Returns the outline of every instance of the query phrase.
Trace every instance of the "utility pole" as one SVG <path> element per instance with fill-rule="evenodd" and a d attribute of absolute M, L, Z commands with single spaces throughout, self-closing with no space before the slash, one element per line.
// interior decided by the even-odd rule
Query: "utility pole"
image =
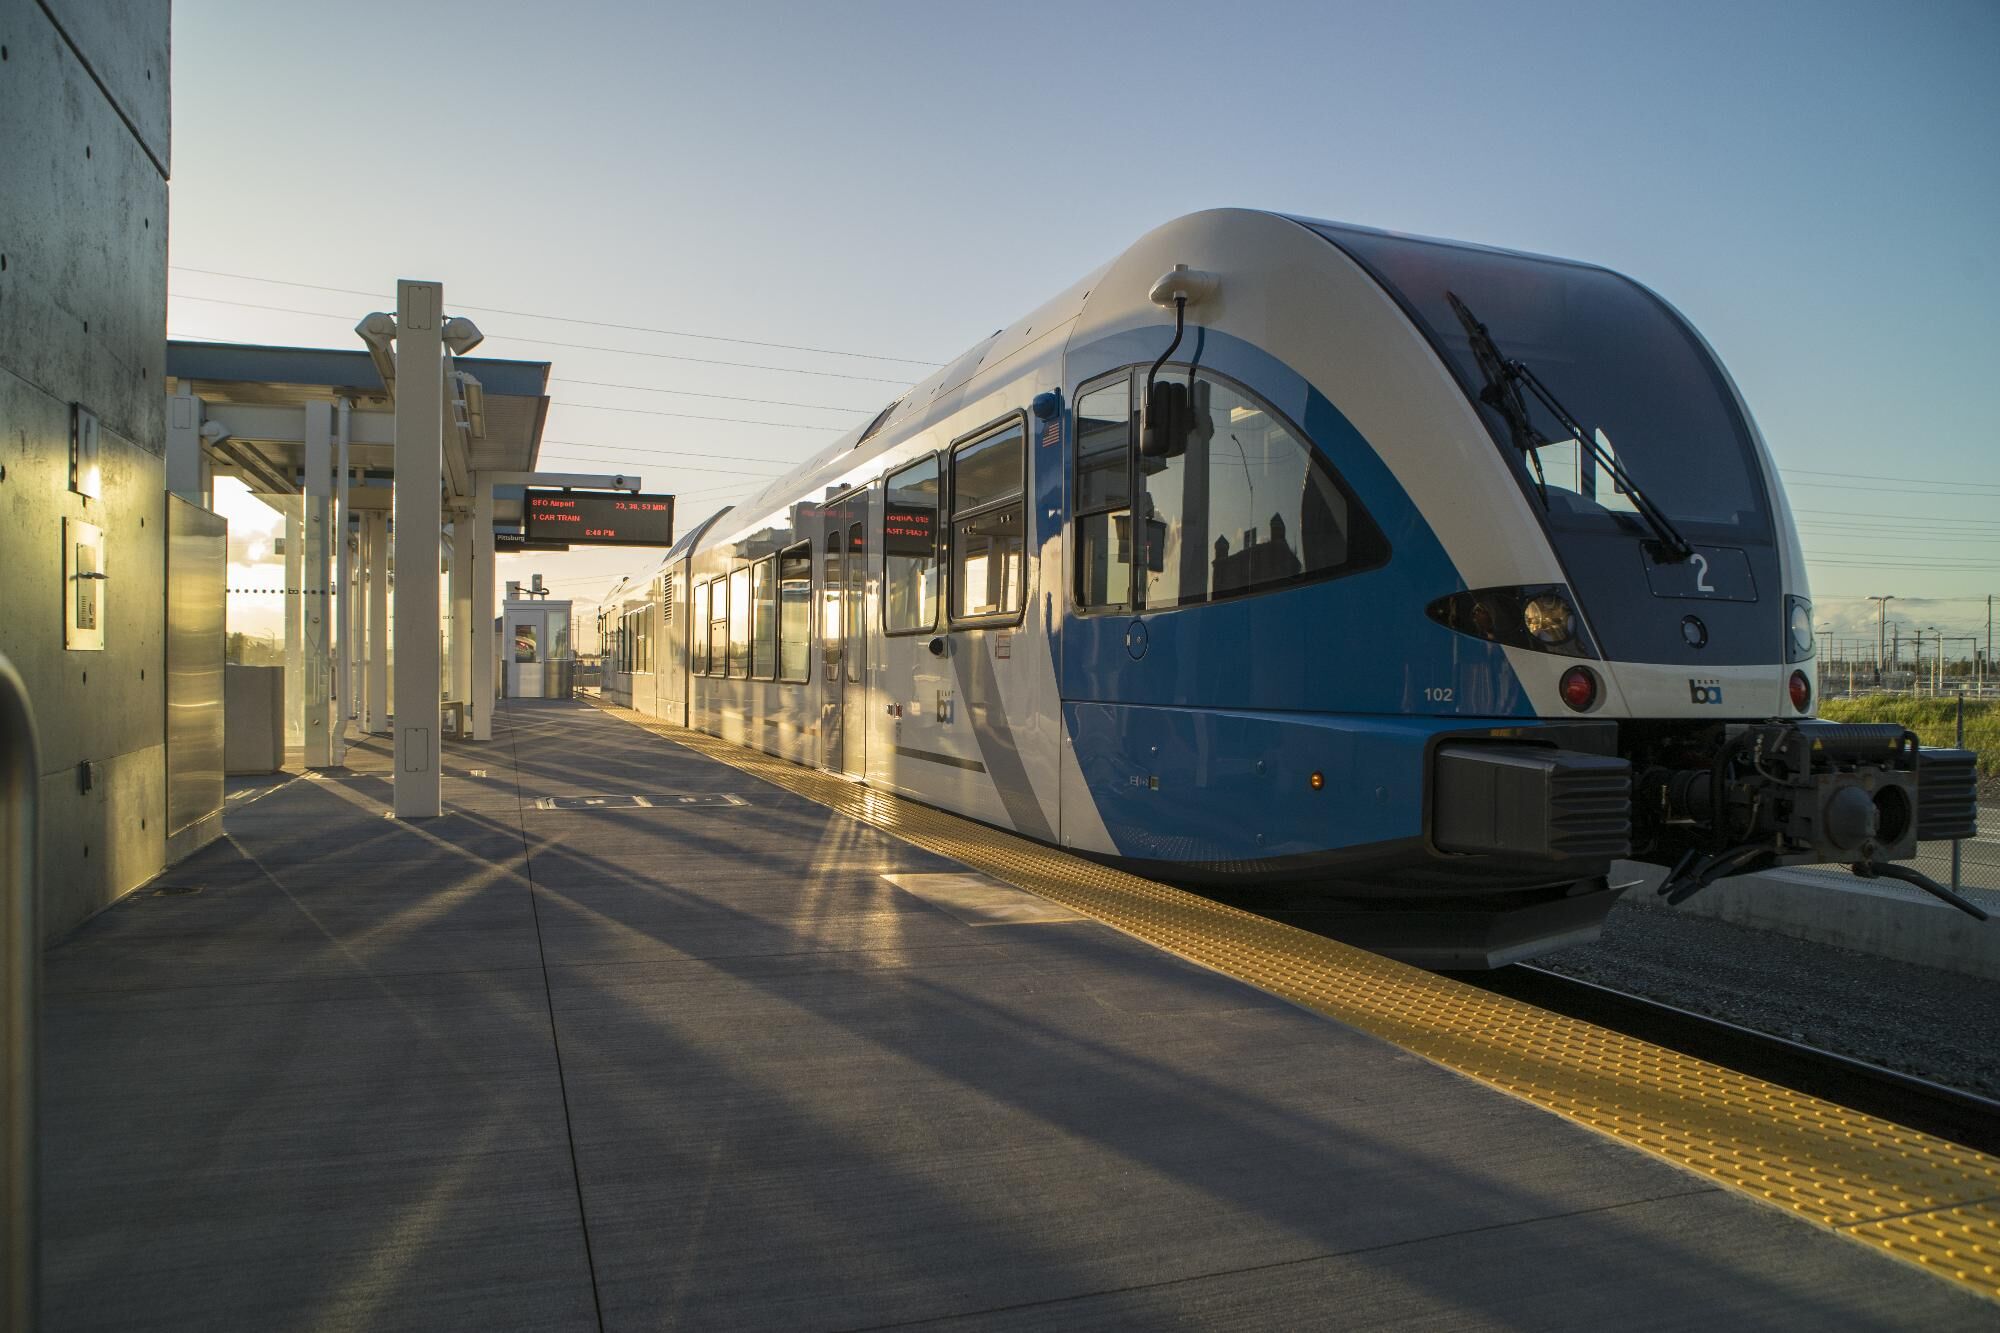
<path fill-rule="evenodd" d="M 1884 656 L 1886 621 L 1886 604 L 1888 600 L 1893 600 L 1895 595 L 1880 595 L 1867 598 L 1878 603 L 1878 647 L 1876 663 L 1876 681 L 1879 686 L 1882 682 L 1882 674 L 1884 663 Z"/>

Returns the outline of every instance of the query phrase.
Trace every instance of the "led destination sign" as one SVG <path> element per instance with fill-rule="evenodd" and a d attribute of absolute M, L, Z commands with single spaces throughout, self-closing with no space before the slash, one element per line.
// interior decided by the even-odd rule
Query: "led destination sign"
<path fill-rule="evenodd" d="M 560 542 L 575 545 L 619 545 L 667 547 L 673 544 L 674 496 L 527 488 L 525 492 L 523 539 L 529 542 Z"/>
<path fill-rule="evenodd" d="M 884 549 L 887 554 L 930 558 L 935 553 L 936 531 L 936 510 L 930 507 L 890 504 L 884 510 Z"/>

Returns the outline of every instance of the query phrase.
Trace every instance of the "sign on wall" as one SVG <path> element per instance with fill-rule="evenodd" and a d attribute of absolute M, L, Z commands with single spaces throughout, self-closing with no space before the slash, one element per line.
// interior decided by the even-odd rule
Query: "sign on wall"
<path fill-rule="evenodd" d="M 103 530 L 95 525 L 64 517 L 65 647 L 70 650 L 99 651 L 105 649 L 104 589 L 106 580 Z"/>
<path fill-rule="evenodd" d="M 618 545 L 667 547 L 673 545 L 673 518 L 674 496 L 527 488 L 525 492 L 523 539 L 529 542 L 561 542 L 573 545 Z"/>

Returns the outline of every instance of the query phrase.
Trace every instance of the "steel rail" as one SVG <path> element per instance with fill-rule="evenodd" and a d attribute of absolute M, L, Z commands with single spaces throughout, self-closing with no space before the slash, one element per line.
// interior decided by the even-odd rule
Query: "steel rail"
<path fill-rule="evenodd" d="M 4 654 L 0 654 L 0 1039 L 4 1042 L 4 1144 L 0 1146 L 0 1229 L 0 1262 L 5 1264 L 5 1294 L 0 1299 L 0 1325 L 9 1333 L 29 1333 L 36 1325 L 39 1303 L 37 1090 L 40 963 L 37 791 L 39 752 L 32 710 L 22 680 Z"/>
<path fill-rule="evenodd" d="M 1520 964 L 1483 974 L 1459 973 L 1458 978 L 1482 989 L 1572 1017 L 1989 1154 L 2000 1155 L 2000 1101 L 1732 1023 L 1530 965 Z"/>

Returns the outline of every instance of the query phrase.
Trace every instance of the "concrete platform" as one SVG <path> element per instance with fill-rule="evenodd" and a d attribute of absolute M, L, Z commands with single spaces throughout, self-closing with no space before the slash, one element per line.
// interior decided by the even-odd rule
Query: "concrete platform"
<path fill-rule="evenodd" d="M 965 869 L 580 705 L 513 701 L 495 743 L 446 747 L 445 817 L 412 825 L 389 820 L 388 757 L 377 745 L 354 751 L 348 771 L 293 781 L 230 810 L 229 836 L 93 921 L 47 957 L 45 1250 L 49 1328 L 852 1328 L 931 1323 L 956 1327 L 1991 1327 L 1993 1307 L 1961 1290 L 1385 1044 L 1086 921 L 1017 912 L 981 885 L 884 876 L 962 875 Z M 746 802 L 535 809 L 542 796 L 735 795 Z"/>

